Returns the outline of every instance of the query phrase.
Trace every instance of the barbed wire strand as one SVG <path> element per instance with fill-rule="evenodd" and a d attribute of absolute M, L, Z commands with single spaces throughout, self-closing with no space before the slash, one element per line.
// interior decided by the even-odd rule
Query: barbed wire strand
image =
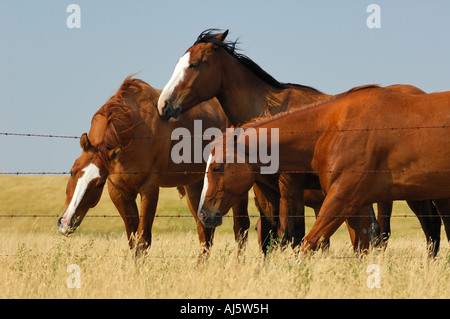
<path fill-rule="evenodd" d="M 130 254 L 126 255 L 81 255 L 68 253 L 71 257 L 76 258 L 122 258 L 120 259 L 131 257 L 134 251 L 130 250 Z M 156 259 L 160 260 L 165 259 L 189 259 L 198 260 L 199 258 L 198 254 L 192 254 L 194 255 L 160 256 L 156 256 L 148 255 L 142 258 L 147 259 Z M 21 258 L 28 257 L 40 258 L 41 256 L 47 257 L 54 252 L 48 252 L 50 253 L 20 254 L 0 254 L 0 257 L 6 258 L 7 257 Z M 329 259 L 346 260 L 361 260 L 361 256 L 326 256 L 325 258 Z M 429 257 L 413 256 L 390 256 L 391 259 L 407 260 L 422 259 Z M 266 259 L 262 252 L 259 256 L 241 256 L 243 260 L 251 258 L 252 259 L 259 259 L 262 261 L 266 260 Z M 447 260 L 447 256 L 437 256 L 433 258 L 434 261 L 439 260 Z M 375 250 L 379 250 L 377 247 Z"/>
<path fill-rule="evenodd" d="M 56 219 L 60 217 L 60 215 L 54 214 L 13 214 L 3 213 L 5 214 L 0 214 L 0 218 L 54 218 Z M 349 215 L 327 216 L 320 216 L 307 215 L 303 216 L 284 216 L 280 218 L 372 218 L 371 216 L 365 215 Z M 131 218 L 145 218 L 145 216 L 125 215 L 126 216 L 116 215 L 87 215 L 83 218 L 120 218 L 124 217 Z M 153 217 L 158 218 L 193 218 L 193 215 L 185 215 L 181 214 L 173 215 L 161 214 L 157 214 Z M 413 214 L 395 214 L 393 215 L 376 215 L 379 217 L 406 218 L 417 218 L 417 216 Z M 263 216 L 257 215 L 224 215 L 223 218 L 259 218 Z M 420 215 L 420 217 L 435 218 L 441 218 L 450 217 L 450 215 Z M 275 218 L 279 219 L 281 216 L 264 216 L 268 219 Z"/>
<path fill-rule="evenodd" d="M 358 174 L 373 173 L 388 173 L 386 174 L 395 173 L 439 173 L 450 172 L 450 168 L 448 169 L 434 169 L 412 170 L 399 169 L 385 170 L 326 170 L 322 171 L 314 170 L 281 170 L 276 173 L 318 174 L 329 173 L 329 174 L 338 173 Z M 108 175 L 157 175 L 180 174 L 184 175 L 193 174 L 205 174 L 205 171 L 184 171 L 172 172 L 168 171 L 164 172 L 139 172 L 136 171 L 132 172 L 113 172 Z M 70 175 L 70 172 L 0 172 L 0 175 Z M 257 174 L 262 174 L 258 171 L 253 171 L 250 173 Z M 229 172 L 233 174 L 235 172 Z"/>
<path fill-rule="evenodd" d="M 48 134 L 44 134 L 26 133 L 16 133 L 4 132 L 0 132 L 0 135 L 7 136 L 13 136 L 32 137 L 51 138 L 55 138 L 74 139 L 80 139 L 80 136 L 59 135 Z"/>
<path fill-rule="evenodd" d="M 393 131 L 414 130 L 437 129 L 445 129 L 450 128 L 450 125 L 436 125 L 434 126 L 423 126 L 401 127 L 392 127 L 370 128 L 360 128 L 340 129 L 318 130 L 300 130 L 294 131 L 278 132 L 279 135 L 284 134 L 324 133 L 333 133 L 356 132 L 383 131 Z M 44 138 L 51 138 L 74 139 L 80 139 L 80 136 L 67 135 L 47 134 L 26 133 L 6 132 L 0 132 L 0 135 L 7 136 L 35 137 Z M 166 135 L 154 136 L 130 137 L 126 139 L 159 139 L 172 138 L 172 136 Z M 209 140 L 217 135 L 211 134 L 190 134 L 188 135 L 181 135 L 183 138 L 207 137 Z M 255 132 L 249 131 L 240 134 L 250 136 Z M 178 141 L 180 135 L 175 135 Z M 240 127 L 237 127 L 233 130 L 236 130 Z"/>

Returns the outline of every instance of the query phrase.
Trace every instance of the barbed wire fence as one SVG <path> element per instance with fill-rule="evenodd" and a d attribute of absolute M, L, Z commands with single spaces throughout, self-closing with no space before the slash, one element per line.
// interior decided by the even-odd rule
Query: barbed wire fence
<path fill-rule="evenodd" d="M 440 126 L 408 127 L 384 128 L 364 128 L 358 129 L 319 131 L 286 132 L 286 134 L 304 133 L 308 134 L 330 132 L 338 133 L 351 132 L 358 132 L 376 130 L 398 131 L 411 130 L 434 129 L 448 129 L 450 126 L 444 125 Z M 40 218 L 47 218 L 56 219 L 60 217 L 58 214 L 48 214 L 28 212 L 16 213 L 0 212 L 0 219 L 25 218 L 39 219 Z M 80 136 L 68 135 L 46 134 L 25 133 L 5 132 L 0 132 L 0 136 L 45 138 L 70 139 L 80 139 Z M 29 175 L 33 176 L 61 176 L 70 175 L 70 172 L 64 171 L 49 171 L 35 172 L 31 171 L 25 172 L 6 172 L 0 171 L 0 175 L 19 176 Z M 93 215 L 86 215 L 85 218 L 95 218 L 102 219 L 109 218 L 138 217 L 136 216 L 122 216 L 119 214 L 97 214 Z M 193 218 L 193 215 L 181 214 L 156 214 L 154 218 Z M 393 170 L 374 170 L 372 171 L 348 171 L 347 173 L 355 174 L 368 173 L 393 173 Z M 394 214 L 383 217 L 402 218 L 418 218 L 413 214 Z M 234 216 L 229 214 L 222 217 L 225 218 L 260 218 L 260 215 L 256 215 Z M 163 259 L 170 258 L 183 258 L 183 256 L 165 256 L 150 256 L 149 258 Z M 317 218 L 315 215 L 305 215 L 301 216 L 285 216 L 285 218 Z M 150 136 L 146 137 L 139 137 L 135 139 L 170 138 L 170 136 Z M 2 253 L 0 257 L 19 257 L 18 253 Z M 158 172 L 129 172 L 123 174 L 161 174 Z M 284 173 L 321 173 L 316 171 L 287 171 Z M 450 168 L 442 170 L 428 170 L 422 171 L 427 173 L 440 172 L 449 172 Z M 174 174 L 204 174 L 204 172 L 170 172 Z M 446 217 L 450 217 L 450 215 L 423 215 L 420 217 L 432 217 L 437 218 Z M 334 257 L 338 259 L 358 259 L 358 256 Z M 341 218 L 354 217 L 368 218 L 368 216 L 355 216 L 340 216 Z M 108 257 L 125 257 L 121 255 L 105 256 Z M 205 135 L 192 135 L 189 137 L 200 137 Z M 46 254 L 35 254 L 35 258 Z M 190 256 L 184 256 L 185 257 L 197 258 L 197 256 Z M 395 171 L 401 174 L 404 170 Z M 337 171 L 327 171 L 327 173 L 333 173 Z M 263 258 L 260 256 L 254 258 Z M 400 259 L 405 257 L 396 257 Z M 417 259 L 422 257 L 413 257 Z M 84 258 L 88 256 L 83 255 Z"/>
<path fill-rule="evenodd" d="M 450 128 L 448 125 L 438 125 L 436 126 L 393 127 L 379 128 L 368 128 L 346 129 L 298 131 L 290 131 L 282 133 L 284 134 L 292 134 L 333 133 L 356 132 L 381 131 L 395 131 L 416 130 L 439 129 L 445 129 Z M 297 173 L 301 174 L 310 173 L 314 174 L 321 173 L 348 173 L 352 174 L 373 173 L 399 173 L 408 172 L 405 170 L 371 170 L 357 171 L 353 170 L 345 171 L 339 171 L 333 170 L 322 172 L 310 170 L 289 170 L 282 173 Z M 0 132 L 0 136 L 45 138 L 68 139 L 80 139 L 81 136 L 69 135 L 47 134 L 7 132 Z M 59 176 L 70 175 L 70 172 L 62 171 L 49 171 L 35 172 L 31 171 L 25 172 L 6 172 L 0 171 L 0 175 L 18 176 L 22 175 Z M 36 214 L 32 212 L 15 214 L 4 213 L 0 212 L 0 219 L 11 218 L 58 218 L 60 215 L 50 214 Z M 126 172 L 118 174 L 128 174 L 132 175 L 143 174 L 200 174 L 204 174 L 204 171 L 185 171 L 183 172 Z M 192 218 L 192 215 L 182 215 L 178 214 L 172 215 L 160 214 L 156 214 L 154 218 Z M 120 215 L 115 215 L 106 214 L 102 215 L 87 215 L 86 218 L 120 218 Z M 412 214 L 394 214 L 384 217 L 403 218 L 417 218 Z M 172 138 L 169 136 L 145 136 L 141 137 L 133 137 L 133 139 L 155 139 Z M 225 214 L 225 218 L 259 218 L 262 216 L 256 215 L 234 216 Z M 416 171 L 423 173 L 429 173 L 450 172 L 450 169 L 430 170 Z M 192 138 L 199 137 L 206 137 L 210 140 L 214 135 L 207 135 L 203 134 L 193 135 L 188 136 Z M 285 218 L 316 218 L 316 216 L 304 215 L 306 216 L 285 216 Z M 366 216 L 355 216 L 339 216 L 346 218 L 354 217 L 369 218 Z M 421 215 L 421 217 L 438 217 L 435 215 Z M 450 215 L 440 215 L 440 217 L 450 217 Z M 135 216 L 122 216 L 125 217 L 137 217 Z M 252 172 L 258 175 L 259 172 Z"/>

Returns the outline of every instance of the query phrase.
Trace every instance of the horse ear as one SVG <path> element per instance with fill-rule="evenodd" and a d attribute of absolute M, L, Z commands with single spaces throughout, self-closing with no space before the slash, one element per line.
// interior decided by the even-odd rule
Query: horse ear
<path fill-rule="evenodd" d="M 118 158 L 118 157 L 122 151 L 122 148 L 123 147 L 119 146 L 114 149 L 110 151 L 109 151 L 108 155 L 110 160 L 114 160 Z"/>
<path fill-rule="evenodd" d="M 221 34 L 217 35 L 216 38 L 222 41 L 224 41 L 227 36 L 229 32 L 228 28 L 226 31 Z"/>
<path fill-rule="evenodd" d="M 91 144 L 88 138 L 88 137 L 87 133 L 83 133 L 80 139 L 80 145 L 84 151 L 87 151 L 91 146 Z"/>

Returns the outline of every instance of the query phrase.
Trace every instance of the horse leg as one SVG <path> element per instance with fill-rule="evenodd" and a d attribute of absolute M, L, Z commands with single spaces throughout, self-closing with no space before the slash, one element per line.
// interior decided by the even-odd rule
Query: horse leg
<path fill-rule="evenodd" d="M 349 223 L 360 239 L 354 241 L 354 251 L 367 251 L 370 245 L 369 234 L 370 219 L 367 213 L 368 211 L 367 205 L 363 211 L 361 206 L 349 205 L 348 201 L 344 200 L 345 196 L 342 196 L 332 188 L 328 192 L 315 222 L 312 228 L 306 237 L 302 244 L 301 249 L 303 253 L 316 250 L 327 240 L 331 237 L 331 236 L 347 218 Z M 356 221 L 356 217 L 350 217 L 360 212 L 357 217 L 367 221 L 364 222 L 368 224 L 365 229 L 359 229 L 360 226 L 358 221 Z M 362 213 L 364 217 L 360 217 Z"/>
<path fill-rule="evenodd" d="M 278 221 L 280 202 L 279 194 L 262 184 L 255 183 L 253 186 L 255 197 L 255 204 L 260 214 L 259 228 L 258 230 L 261 241 L 260 246 L 265 256 L 271 246 L 273 246 L 275 237 L 278 235 L 278 231 L 279 225 Z"/>
<path fill-rule="evenodd" d="M 304 191 L 305 178 L 304 174 L 281 174 L 279 178 L 280 201 L 279 214 L 279 231 L 281 234 L 281 243 L 284 247 L 289 241 L 294 248 L 300 245 L 305 235 L 305 223 L 304 212 L 305 208 Z"/>
<path fill-rule="evenodd" d="M 141 187 L 140 192 L 141 198 L 140 213 L 140 217 L 139 224 L 137 232 L 137 240 L 136 255 L 139 256 L 145 254 L 145 252 L 151 245 L 152 235 L 151 231 L 156 211 L 158 201 L 159 193 L 159 185 L 155 183 L 149 182 Z"/>
<path fill-rule="evenodd" d="M 260 247 L 262 246 L 262 242 L 261 225 L 261 216 L 256 223 L 255 226 L 255 230 L 257 234 L 257 240 Z"/>
<path fill-rule="evenodd" d="M 362 208 L 361 212 L 366 212 L 366 214 L 357 214 L 357 216 L 347 218 L 346 221 L 348 228 L 352 244 L 356 253 L 367 250 L 370 246 L 366 243 L 370 243 L 374 244 L 379 235 L 379 229 L 378 222 L 376 222 L 375 216 L 372 205 L 367 205 Z"/>
<path fill-rule="evenodd" d="M 276 198 L 273 198 L 274 204 L 266 197 L 266 193 L 263 193 L 260 187 L 255 184 L 253 188 L 255 195 L 255 205 L 258 210 L 260 214 L 260 218 L 256 225 L 256 229 L 258 236 L 258 241 L 260 245 L 262 251 L 265 256 L 273 244 L 273 238 L 277 235 L 278 231 L 278 224 L 276 220 L 278 213 L 279 202 L 276 201 Z"/>
<path fill-rule="evenodd" d="M 435 204 L 439 214 L 443 222 L 445 231 L 447 236 L 447 240 L 450 241 L 450 199 L 446 198 L 448 199 L 441 199 L 433 200 Z"/>
<path fill-rule="evenodd" d="M 370 219 L 370 225 L 369 236 L 371 244 L 375 247 L 378 247 L 380 244 L 381 233 L 381 229 L 379 224 L 376 218 L 375 213 L 373 207 L 373 205 L 369 205 L 368 212 Z"/>
<path fill-rule="evenodd" d="M 260 229 L 261 244 L 261 248 L 264 255 L 265 256 L 277 245 L 278 233 L 278 223 L 275 221 L 271 219 L 267 218 L 263 216 L 263 217 L 260 218 L 260 223 L 261 231 Z"/>
<path fill-rule="evenodd" d="M 379 247 L 386 249 L 388 241 L 391 233 L 390 224 L 390 220 L 392 212 L 393 203 L 392 201 L 390 202 L 381 202 L 377 203 L 378 212 L 377 219 L 380 226 L 380 242 Z"/>
<path fill-rule="evenodd" d="M 323 202 L 325 197 L 322 192 L 323 191 L 313 190 L 305 190 L 304 193 L 305 205 L 313 209 L 314 210 L 315 218 L 317 219 L 319 213 Z M 330 244 L 330 240 L 328 239 L 322 243 L 321 247 L 323 251 L 329 250 Z"/>
<path fill-rule="evenodd" d="M 418 218 L 422 228 L 425 234 L 427 242 L 428 256 L 434 258 L 439 250 L 440 242 L 441 218 L 440 220 L 437 210 L 431 200 L 424 200 L 420 201 L 407 201 L 408 205 Z"/>
<path fill-rule="evenodd" d="M 250 226 L 250 220 L 248 214 L 248 194 L 246 193 L 237 203 L 232 206 L 233 214 L 233 222 L 234 222 L 233 226 L 235 237 L 236 242 L 238 243 L 238 257 L 244 252 L 247 242 L 248 238 L 248 230 Z"/>
<path fill-rule="evenodd" d="M 116 208 L 119 212 L 122 218 L 125 225 L 127 236 L 128 242 L 131 250 L 135 248 L 135 238 L 138 227 L 139 221 L 139 212 L 136 203 L 136 198 L 137 194 L 131 195 L 127 195 L 122 193 L 112 182 L 108 180 L 108 190 L 110 197 Z"/>
<path fill-rule="evenodd" d="M 210 228 L 204 227 L 200 220 L 198 219 L 197 214 L 201 193 L 203 186 L 203 179 L 195 183 L 185 186 L 186 192 L 186 197 L 188 206 L 195 220 L 197 228 L 197 231 L 201 248 L 198 259 L 199 263 L 207 259 L 208 259 L 213 242 L 215 228 Z"/>
<path fill-rule="evenodd" d="M 321 245 L 321 249 L 324 251 L 328 251 L 330 247 L 330 239 L 325 239 Z M 308 206 L 312 208 L 313 208 L 315 214 L 316 220 L 318 216 L 322 205 L 322 203 L 320 203 L 320 204 L 312 206 Z"/>

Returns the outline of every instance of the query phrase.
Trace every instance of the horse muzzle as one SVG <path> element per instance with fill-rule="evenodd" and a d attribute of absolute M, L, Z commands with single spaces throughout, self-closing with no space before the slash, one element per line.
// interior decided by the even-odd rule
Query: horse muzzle
<path fill-rule="evenodd" d="M 179 107 L 174 108 L 172 104 L 170 102 L 166 101 L 164 103 L 164 107 L 160 110 L 159 114 L 162 119 L 166 121 L 167 121 L 172 118 L 173 118 L 176 120 L 178 120 L 180 116 L 181 110 L 181 108 Z"/>
<path fill-rule="evenodd" d="M 78 222 L 72 223 L 72 221 L 65 218 L 64 214 L 60 217 L 59 218 L 57 224 L 58 230 L 60 233 L 66 236 L 68 236 L 73 233 L 74 233 L 80 224 L 80 222 Z"/>
<path fill-rule="evenodd" d="M 217 211 L 215 212 L 209 213 L 202 209 L 198 217 L 204 226 L 208 228 L 214 228 L 221 225 L 222 223 L 222 215 L 221 213 Z"/>

